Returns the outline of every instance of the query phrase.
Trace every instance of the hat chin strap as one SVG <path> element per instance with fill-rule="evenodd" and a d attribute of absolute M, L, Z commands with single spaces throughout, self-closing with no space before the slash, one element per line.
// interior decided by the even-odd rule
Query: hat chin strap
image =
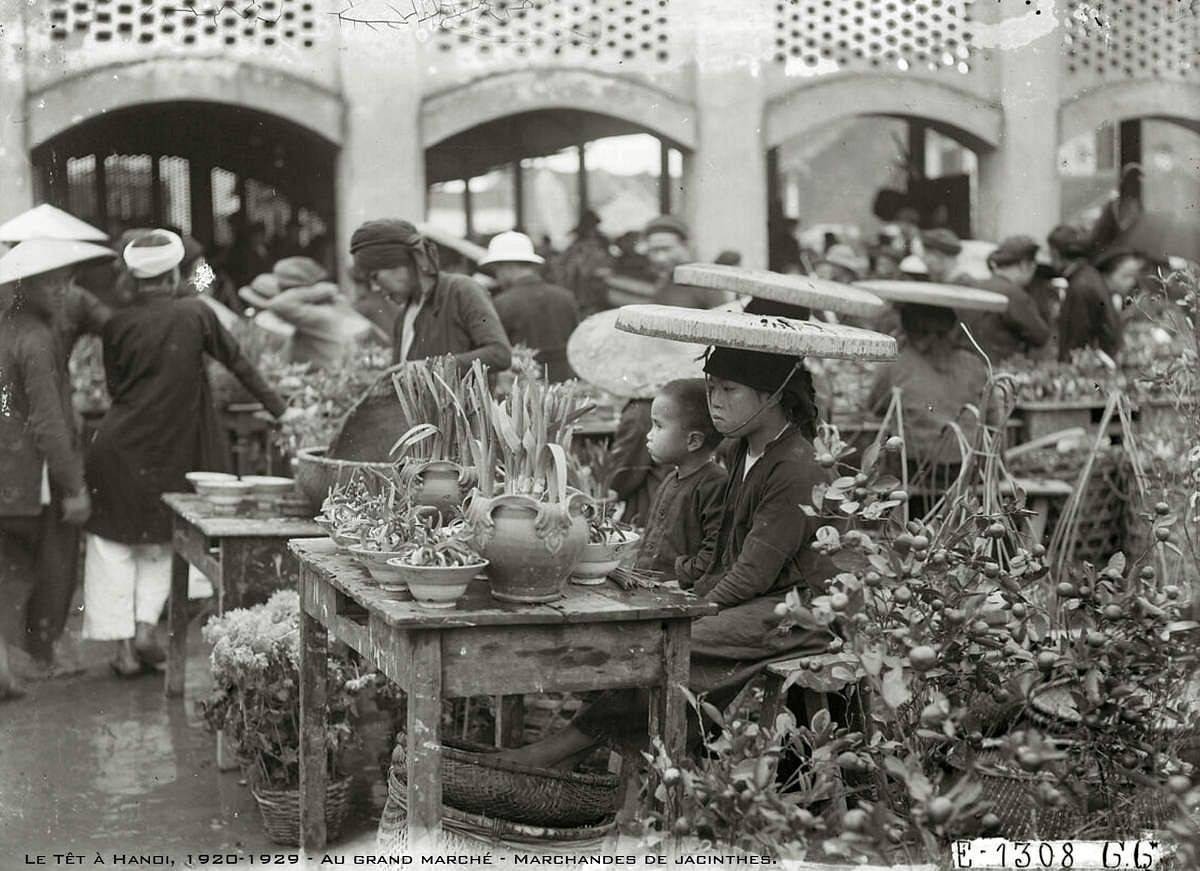
<path fill-rule="evenodd" d="M 780 385 L 760 406 L 757 410 L 730 431 L 735 433 L 744 428 L 754 421 L 780 398 L 793 377 L 803 365 L 803 359 L 798 359 L 787 376 Z M 712 351 L 711 346 L 705 355 L 706 359 Z"/>

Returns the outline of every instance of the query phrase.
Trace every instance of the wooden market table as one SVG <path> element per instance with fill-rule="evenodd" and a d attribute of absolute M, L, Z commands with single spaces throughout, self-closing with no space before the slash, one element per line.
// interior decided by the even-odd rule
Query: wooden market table
<path fill-rule="evenodd" d="M 596 588 L 569 584 L 565 598 L 545 605 L 507 605 L 492 598 L 485 580 L 475 580 L 455 609 L 436 611 L 392 598 L 371 582 L 364 569 L 327 540 L 289 542 L 300 563 L 301 631 L 301 706 L 300 819 L 302 848 L 321 849 L 325 843 L 326 749 L 324 731 L 329 633 L 361 654 L 407 694 L 407 810 L 411 845 L 437 838 L 442 819 L 441 714 L 443 698 L 552 692 L 580 692 L 645 686 L 651 690 L 649 732 L 661 737 L 667 753 L 677 758 L 685 752 L 686 698 L 675 687 L 688 684 L 691 620 L 716 613 L 716 607 L 680 591 L 621 590 L 610 583 Z"/>
<path fill-rule="evenodd" d="M 174 553 L 168 611 L 169 640 L 165 689 L 168 697 L 179 697 L 183 695 L 188 631 L 188 566 L 194 566 L 212 581 L 219 613 L 240 606 L 249 600 L 264 599 L 275 590 L 297 588 L 298 563 L 286 546 L 288 539 L 324 536 L 323 531 L 309 519 L 276 517 L 260 514 L 219 515 L 208 501 L 195 494 L 163 494 L 162 500 L 173 512 L 172 546 Z"/>

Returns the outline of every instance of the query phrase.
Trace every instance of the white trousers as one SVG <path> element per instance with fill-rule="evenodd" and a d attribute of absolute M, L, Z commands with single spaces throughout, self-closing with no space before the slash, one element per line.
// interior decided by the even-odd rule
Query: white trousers
<path fill-rule="evenodd" d="M 89 534 L 87 538 L 84 577 L 84 616 L 82 634 L 85 639 L 101 641 L 133 639 L 135 635 L 135 623 L 157 624 L 170 593 L 172 552 L 168 544 L 127 545 Z"/>

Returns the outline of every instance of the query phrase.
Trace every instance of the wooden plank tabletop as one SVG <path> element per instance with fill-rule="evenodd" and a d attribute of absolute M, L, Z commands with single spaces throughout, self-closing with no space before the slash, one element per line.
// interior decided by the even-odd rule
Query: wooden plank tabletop
<path fill-rule="evenodd" d="M 162 496 L 162 500 L 172 511 L 197 528 L 207 537 L 220 538 L 284 538 L 288 539 L 309 538 L 324 536 L 324 532 L 312 520 L 305 518 L 272 516 L 258 511 L 234 515 L 218 514 L 207 500 L 195 494 L 187 493 L 167 493 Z"/>
<path fill-rule="evenodd" d="M 392 626 L 404 628 L 424 628 L 462 626 L 552 624 L 694 618 L 716 614 L 717 607 L 679 590 L 622 590 L 611 582 L 592 587 L 568 583 L 565 597 L 553 603 L 530 605 L 502 602 L 492 597 L 486 580 L 474 580 L 454 610 L 438 611 L 420 608 L 415 602 L 395 600 L 373 583 L 365 569 L 350 556 L 339 554 L 331 539 L 295 540 L 288 545 L 304 567 L 313 570 L 320 577 Z"/>

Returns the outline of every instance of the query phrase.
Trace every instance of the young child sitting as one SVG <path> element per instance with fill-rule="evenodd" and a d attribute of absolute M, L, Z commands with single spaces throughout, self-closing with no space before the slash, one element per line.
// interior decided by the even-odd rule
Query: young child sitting
<path fill-rule="evenodd" d="M 723 491 L 728 475 L 712 458 L 723 438 L 714 426 L 708 410 L 705 380 L 696 378 L 671 381 L 662 387 L 651 405 L 651 428 L 645 442 L 652 461 L 670 470 L 657 491 L 647 516 L 645 534 L 639 548 L 635 569 L 659 573 L 662 580 L 690 577 L 708 563 L 720 524 Z"/>
<path fill-rule="evenodd" d="M 830 561 L 810 548 L 823 521 L 803 513 L 815 485 L 830 479 L 815 459 L 813 445 L 818 417 L 812 378 L 798 357 L 717 347 L 707 359 L 708 405 L 716 429 L 738 443 L 724 492 L 720 524 L 707 565 L 694 567 L 695 593 L 719 607 L 719 613 L 696 620 L 692 625 L 689 688 L 720 708 L 732 700 L 740 688 L 771 661 L 795 655 L 825 652 L 832 637 L 827 631 L 796 628 L 780 633 L 775 608 L 796 587 L 806 600 L 838 572 Z M 528 746 L 504 752 L 503 758 L 530 765 L 570 765 L 599 742 L 638 745 L 647 739 L 648 695 L 643 691 L 621 690 L 605 692 L 565 729 Z"/>

